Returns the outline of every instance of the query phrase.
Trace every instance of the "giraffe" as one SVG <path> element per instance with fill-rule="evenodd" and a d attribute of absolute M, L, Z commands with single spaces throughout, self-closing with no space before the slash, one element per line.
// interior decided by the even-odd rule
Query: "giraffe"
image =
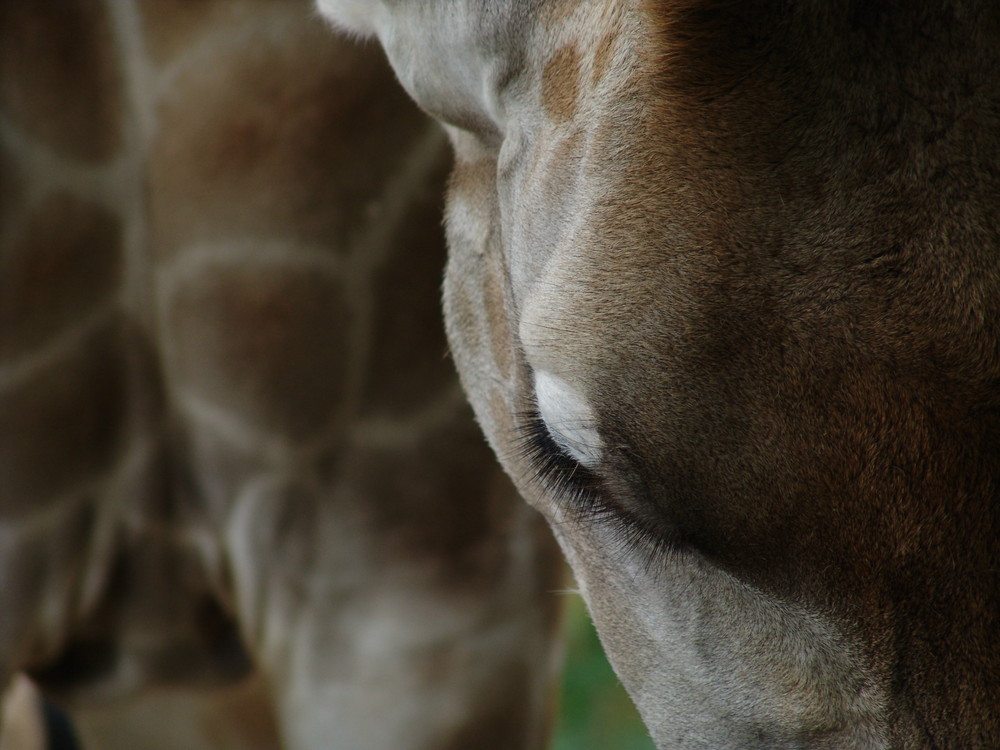
<path fill-rule="evenodd" d="M 518 500 L 476 427 L 447 356 L 438 300 L 444 257 L 439 208 L 448 162 L 446 137 L 397 87 L 380 51 L 336 37 L 307 0 L 276 3 L 269 0 L 0 0 L 0 685 L 23 673 L 74 716 L 85 748 L 215 748 L 219 750 L 540 748 L 547 731 L 558 609 L 552 590 L 562 586 L 561 557 L 542 518 Z"/>
<path fill-rule="evenodd" d="M 38 691 L 26 676 L 20 674 L 10 685 L 3 700 L 1 725 L 4 730 L 0 734 L 0 750 L 46 750 L 47 739 L 41 701 Z"/>
<path fill-rule="evenodd" d="M 446 326 L 463 385 L 491 445 L 526 499 L 546 515 L 569 561 L 609 656 L 660 750 L 698 748 L 1000 748 L 1000 398 L 1000 6 L 959 0 L 801 0 L 318 0 L 320 9 L 336 26 L 380 40 L 404 88 L 447 129 L 456 159 L 447 199 Z"/>

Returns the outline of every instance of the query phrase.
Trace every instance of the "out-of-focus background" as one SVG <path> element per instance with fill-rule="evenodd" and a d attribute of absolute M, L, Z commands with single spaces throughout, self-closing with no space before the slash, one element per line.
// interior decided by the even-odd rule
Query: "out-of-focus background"
<path fill-rule="evenodd" d="M 590 619 L 580 598 L 574 595 L 566 602 L 567 610 L 565 629 L 567 655 L 560 690 L 559 710 L 551 750 L 656 750 L 634 707 L 607 661 Z M 32 736 L 5 737 L 0 743 L 0 750 L 21 750 L 22 746 L 37 747 L 42 740 L 36 736 L 39 728 L 29 723 L 14 729 Z M 77 745 L 67 737 L 64 717 L 53 715 L 63 735 L 51 745 L 51 750 L 77 750 Z"/>
<path fill-rule="evenodd" d="M 560 713 L 551 750 L 656 750 L 631 701 L 618 681 L 605 657 L 593 626 L 582 602 L 577 595 L 569 600 L 566 622 L 567 654 L 561 689 Z"/>

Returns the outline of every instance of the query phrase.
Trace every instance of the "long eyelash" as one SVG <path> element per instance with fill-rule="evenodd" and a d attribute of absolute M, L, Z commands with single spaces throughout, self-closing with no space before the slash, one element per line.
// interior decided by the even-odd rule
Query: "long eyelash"
<path fill-rule="evenodd" d="M 522 414 L 519 421 L 522 426 L 518 447 L 520 455 L 527 460 L 535 479 L 548 490 L 559 497 L 568 510 L 587 516 L 601 513 L 605 510 L 601 501 L 600 480 L 592 472 L 564 453 L 552 437 L 545 423 L 537 411 Z"/>
<path fill-rule="evenodd" d="M 563 452 L 551 435 L 537 410 L 520 415 L 521 433 L 519 439 L 518 451 L 527 462 L 537 481 L 553 494 L 564 510 L 582 522 L 612 521 L 616 533 L 619 552 L 638 554 L 646 573 L 656 572 L 664 558 L 675 550 L 675 545 L 646 522 L 634 517 L 610 501 L 599 477 Z"/>

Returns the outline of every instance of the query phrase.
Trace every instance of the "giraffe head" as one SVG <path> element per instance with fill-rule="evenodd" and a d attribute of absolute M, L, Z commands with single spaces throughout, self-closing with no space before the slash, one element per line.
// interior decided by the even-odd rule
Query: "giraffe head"
<path fill-rule="evenodd" d="M 993 746 L 1000 743 L 997 630 L 1000 625 L 1000 231 L 1000 12 L 959 2 L 783 2 L 739 0 L 319 0 L 325 15 L 359 33 L 377 35 L 404 86 L 449 132 L 457 156 L 446 209 L 450 252 L 445 288 L 446 323 L 455 360 L 482 428 L 525 497 L 546 515 L 570 562 L 610 657 L 660 748 L 779 748 Z"/>

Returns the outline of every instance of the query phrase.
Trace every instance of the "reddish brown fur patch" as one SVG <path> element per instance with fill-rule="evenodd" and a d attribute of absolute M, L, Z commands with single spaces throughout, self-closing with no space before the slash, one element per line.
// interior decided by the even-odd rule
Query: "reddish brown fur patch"
<path fill-rule="evenodd" d="M 168 322 L 178 357 L 172 366 L 187 389 L 265 429 L 273 430 L 292 438 L 303 438 L 328 425 L 341 399 L 346 367 L 353 354 L 347 349 L 349 315 L 342 302 L 342 288 L 314 270 L 266 267 L 205 271 L 172 299 Z"/>
<path fill-rule="evenodd" d="M 542 104 L 548 116 L 557 123 L 564 123 L 576 114 L 580 90 L 580 75 L 581 59 L 579 51 L 572 45 L 566 45 L 558 50 L 547 63 L 542 75 Z"/>
<path fill-rule="evenodd" d="M 780 8 L 768 0 L 757 3 L 747 3 L 740 0 L 683 0 L 679 2 L 660 0 L 645 0 L 646 11 L 660 35 L 659 59 L 651 61 L 673 94 L 692 96 L 702 101 L 714 99 L 747 79 L 751 79 L 772 48 L 783 27 Z"/>
<path fill-rule="evenodd" d="M 71 326 L 110 298 L 116 291 L 121 273 L 121 230 L 119 221 L 103 209 L 64 193 L 49 196 L 39 203 L 31 214 L 23 218 L 23 238 L 20 244 L 0 256 L 0 359 L 29 351 L 63 328 Z"/>
<path fill-rule="evenodd" d="M 184 69 L 164 96 L 160 112 L 160 126 L 150 154 L 150 197 L 151 219 L 158 253 L 172 253 L 188 244 L 230 239 L 235 234 L 329 247 L 332 252 L 344 251 L 362 216 L 379 200 L 386 182 L 399 166 L 399 155 L 426 131 L 426 120 L 397 86 L 380 53 L 334 37 L 319 25 L 304 25 L 297 33 L 269 34 L 266 26 L 233 40 L 221 39 L 197 65 Z"/>
<path fill-rule="evenodd" d="M 780 161 L 796 127 L 819 105 L 812 99 L 816 92 L 796 85 L 805 80 L 818 55 L 812 44 L 799 49 L 788 33 L 788 14 L 776 0 L 747 3 L 736 0 L 646 0 L 645 5 L 654 32 L 652 49 L 646 51 L 644 65 L 649 98 L 662 106 L 662 115 L 657 116 L 659 134 L 669 134 L 697 170 L 709 166 L 698 162 L 704 156 L 727 166 L 755 161 Z M 790 76 L 788 70 L 802 71 Z"/>
<path fill-rule="evenodd" d="M 618 37 L 618 30 L 613 30 L 605 34 L 594 51 L 592 73 L 592 85 L 595 86 L 602 80 L 607 71 L 607 68 L 611 60 Z"/>
<path fill-rule="evenodd" d="M 0 2 L 0 109 L 17 124 L 61 154 L 88 160 L 105 159 L 118 148 L 121 134 L 122 104 L 121 78 L 114 55 L 116 48 L 102 3 L 92 0 L 67 0 L 63 2 Z"/>

